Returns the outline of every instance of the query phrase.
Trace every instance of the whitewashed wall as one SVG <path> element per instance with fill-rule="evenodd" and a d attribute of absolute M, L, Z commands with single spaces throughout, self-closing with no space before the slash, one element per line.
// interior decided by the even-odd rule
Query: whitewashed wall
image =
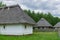
<path fill-rule="evenodd" d="M 1 27 L 0 25 L 0 34 L 9 35 L 19 35 L 32 34 L 33 32 L 33 27 L 31 26 L 26 25 L 28 26 L 25 28 L 25 25 L 19 24 L 21 25 L 6 25 L 4 30 L 3 24 Z"/>
<path fill-rule="evenodd" d="M 28 25 L 27 26 L 24 30 L 24 34 L 32 34 L 33 32 L 33 27 Z"/>

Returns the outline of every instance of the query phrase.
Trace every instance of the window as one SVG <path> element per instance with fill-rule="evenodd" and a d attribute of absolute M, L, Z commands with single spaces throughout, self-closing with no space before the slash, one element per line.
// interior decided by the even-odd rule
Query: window
<path fill-rule="evenodd" d="M 8 6 L 8 11 L 10 9 Z"/>
<path fill-rule="evenodd" d="M 35 27 L 32 28 L 35 29 Z"/>
<path fill-rule="evenodd" d="M 3 27 L 5 30 L 5 25 Z"/>
<path fill-rule="evenodd" d="M 41 28 L 44 29 L 44 27 Z"/>
<path fill-rule="evenodd" d="M 25 27 L 26 29 L 26 24 Z"/>
<path fill-rule="evenodd" d="M 40 29 L 40 27 L 37 28 Z"/>

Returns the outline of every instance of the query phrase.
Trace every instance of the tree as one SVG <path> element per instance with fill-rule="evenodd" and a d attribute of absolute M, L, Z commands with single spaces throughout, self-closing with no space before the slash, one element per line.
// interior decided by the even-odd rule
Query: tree
<path fill-rule="evenodd" d="M 0 3 L 0 7 L 7 6 L 1 2 Z"/>

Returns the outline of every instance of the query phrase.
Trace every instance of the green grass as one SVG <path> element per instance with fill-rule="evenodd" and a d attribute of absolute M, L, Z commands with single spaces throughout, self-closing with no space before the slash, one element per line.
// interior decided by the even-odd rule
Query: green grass
<path fill-rule="evenodd" d="M 35 32 L 31 35 L 27 35 L 21 36 L 8 36 L 0 35 L 0 40 L 60 40 L 60 38 L 58 36 L 57 32 Z"/>

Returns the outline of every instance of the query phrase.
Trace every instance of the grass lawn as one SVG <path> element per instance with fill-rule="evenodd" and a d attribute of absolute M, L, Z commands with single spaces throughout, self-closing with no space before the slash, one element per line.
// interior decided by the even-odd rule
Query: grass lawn
<path fill-rule="evenodd" d="M 35 32 L 31 35 L 19 36 L 6 36 L 0 35 L 0 40 L 60 40 L 60 38 L 58 36 L 57 32 Z"/>

